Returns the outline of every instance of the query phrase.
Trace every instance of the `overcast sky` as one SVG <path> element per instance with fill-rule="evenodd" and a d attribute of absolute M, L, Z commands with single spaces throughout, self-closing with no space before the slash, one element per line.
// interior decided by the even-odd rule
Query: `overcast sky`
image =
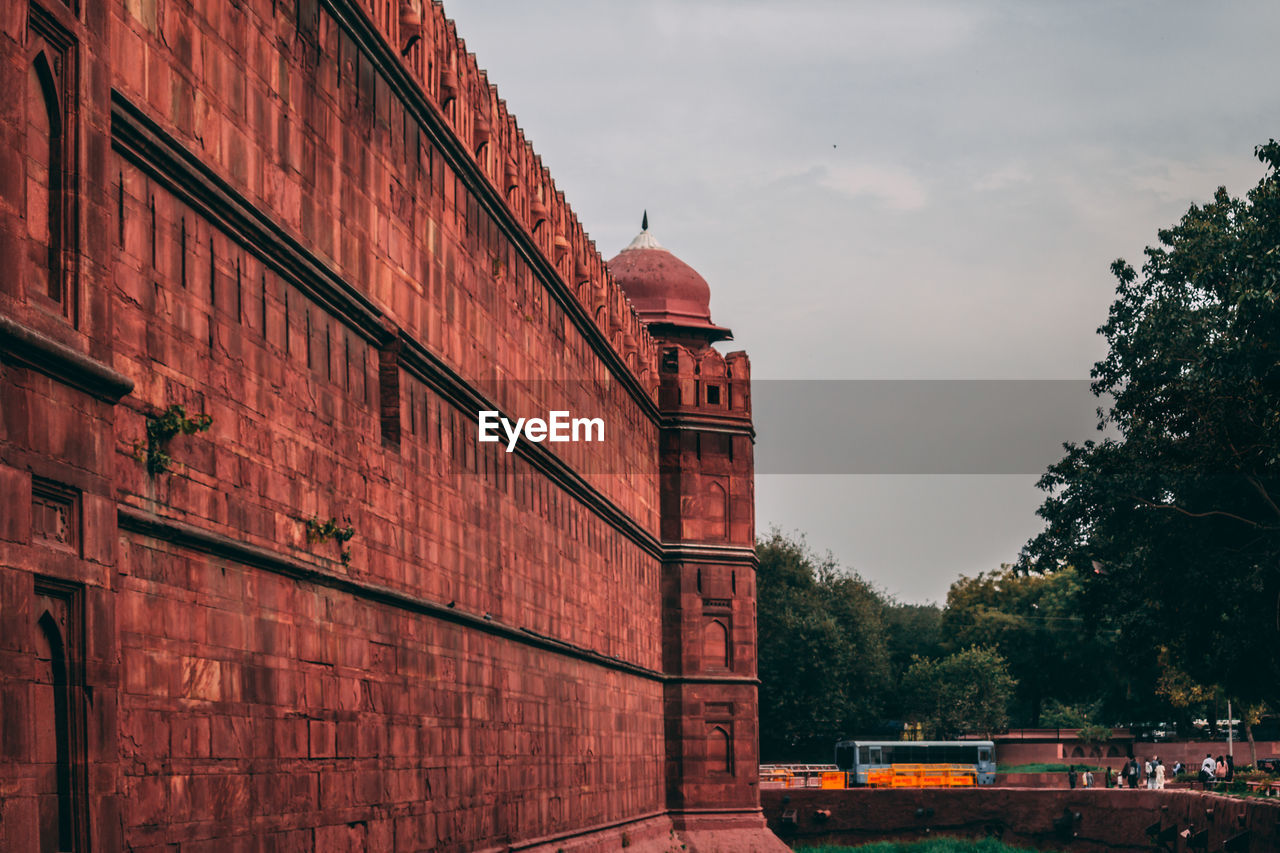
<path fill-rule="evenodd" d="M 1252 147 L 1280 133 L 1279 4 L 1272 2 L 774 2 L 446 0 L 446 7 L 606 259 L 631 240 L 647 207 L 654 236 L 709 280 L 714 320 L 735 330 L 734 347 L 749 350 L 756 380 L 1084 379 L 1105 348 L 1097 334 L 1114 291 L 1107 265 L 1120 255 L 1136 263 L 1157 232 L 1220 185 L 1242 194 L 1263 174 Z M 1035 465 L 993 466 L 990 473 L 935 473 L 926 463 L 875 473 L 832 441 L 833 474 L 763 473 L 757 479 L 757 527 L 804 531 L 809 541 L 903 601 L 942 600 L 955 577 L 999 567 L 1039 528 Z M 1089 438 L 1093 401 L 1085 392 L 1070 413 L 1010 393 L 989 414 L 994 425 L 1016 408 L 1044 413 L 1017 423 L 1050 451 L 1062 440 Z M 787 428 L 761 429 L 757 450 L 762 471 L 786 470 Z M 933 446 L 948 446 L 948 416 L 931 415 Z M 839 384 L 854 418 L 864 383 Z M 898 412 L 879 395 L 877 419 L 892 421 Z M 920 407 L 906 406 L 901 422 L 918 426 Z"/>

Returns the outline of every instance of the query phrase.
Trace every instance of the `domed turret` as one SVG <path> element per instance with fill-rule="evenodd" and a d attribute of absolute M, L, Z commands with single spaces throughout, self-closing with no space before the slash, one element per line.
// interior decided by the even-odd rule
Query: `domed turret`
<path fill-rule="evenodd" d="M 642 231 L 633 241 L 608 263 L 608 268 L 654 336 L 659 338 L 690 340 L 706 343 L 733 338 L 731 330 L 712 323 L 710 313 L 710 289 L 705 279 L 692 268 L 660 245 L 649 231 L 646 213 L 642 221 Z"/>

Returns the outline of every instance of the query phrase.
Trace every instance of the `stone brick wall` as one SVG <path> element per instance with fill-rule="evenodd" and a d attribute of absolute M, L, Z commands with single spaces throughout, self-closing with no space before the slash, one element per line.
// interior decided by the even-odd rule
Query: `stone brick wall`
<path fill-rule="evenodd" d="M 703 356 L 709 376 L 738 365 L 731 442 L 685 460 L 681 484 L 664 481 L 663 428 L 691 415 L 659 404 L 658 349 L 516 124 L 437 4 L 401 20 L 398 3 L 337 0 L 120 0 L 104 3 L 19 0 L 0 8 L 0 87 L 13 94 L 0 109 L 0 692 L 0 849 L 369 849 L 512 849 L 717 848 L 690 825 L 723 826 L 735 849 L 771 846 L 757 804 L 750 424 L 745 356 Z M 556 408 L 606 420 L 605 443 L 520 446 L 515 452 L 474 440 L 479 409 L 536 417 Z M 162 446 L 172 462 L 156 466 L 154 424 L 176 405 L 211 422 Z M 699 661 L 706 597 L 726 627 L 724 666 Z M 328 521 L 354 532 L 345 544 L 313 535 Z M 670 579 L 695 585 L 672 601 Z M 663 490 L 697 486 L 672 503 Z"/>

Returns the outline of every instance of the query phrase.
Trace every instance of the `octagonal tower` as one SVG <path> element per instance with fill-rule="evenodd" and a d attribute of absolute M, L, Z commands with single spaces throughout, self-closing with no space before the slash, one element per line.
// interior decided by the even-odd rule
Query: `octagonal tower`
<path fill-rule="evenodd" d="M 753 444 L 749 361 L 744 351 L 722 355 L 711 344 L 732 338 L 730 330 L 711 321 L 710 288 L 702 276 L 658 243 L 648 229 L 647 213 L 640 234 L 607 265 L 659 345 L 661 532 L 664 551 L 663 606 L 666 689 L 666 801 L 674 819 L 696 850 L 786 849 L 765 827 L 759 807 Z"/>

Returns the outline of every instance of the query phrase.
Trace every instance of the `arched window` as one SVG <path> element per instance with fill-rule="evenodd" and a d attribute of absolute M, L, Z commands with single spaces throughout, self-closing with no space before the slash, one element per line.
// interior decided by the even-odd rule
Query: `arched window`
<path fill-rule="evenodd" d="M 83 660 L 83 610 L 82 587 L 52 578 L 36 578 L 34 612 L 37 616 L 30 633 L 34 656 L 29 760 L 35 772 L 35 792 L 39 839 L 38 851 L 80 851 L 86 849 L 88 832 L 87 798 L 83 733 L 85 718 L 82 684 Z"/>
<path fill-rule="evenodd" d="M 62 302 L 61 252 L 63 247 L 62 217 L 63 144 L 62 109 L 54 66 L 45 50 L 38 50 L 28 68 L 26 102 L 26 216 L 31 259 L 29 292 L 42 294 Z"/>
<path fill-rule="evenodd" d="M 63 634 L 57 619 L 50 610 L 46 610 L 37 622 L 35 634 L 36 659 L 34 715 L 33 762 L 37 770 L 37 796 L 41 851 L 73 851 L 74 824 L 73 815 L 69 691 L 67 664 Z"/>
<path fill-rule="evenodd" d="M 728 732 L 722 725 L 712 725 L 709 729 L 707 735 L 707 771 L 714 773 L 732 773 L 732 761 L 731 740 Z"/>
<path fill-rule="evenodd" d="M 713 619 L 704 626 L 703 637 L 703 652 L 702 657 L 704 669 L 709 670 L 726 670 L 730 668 L 730 652 L 729 631 L 724 622 L 718 619 Z"/>
<path fill-rule="evenodd" d="M 707 532 L 708 538 L 719 539 L 729 539 L 729 503 L 727 490 L 719 483 L 712 480 L 708 492 L 708 503 L 706 509 Z"/>
<path fill-rule="evenodd" d="M 27 300 L 51 300 L 62 314 L 74 322 L 75 247 L 77 238 L 76 157 L 77 52 L 75 39 L 58 16 L 66 17 L 66 11 L 48 10 L 34 3 L 29 6 L 25 85 L 23 95 L 22 134 L 20 141 L 23 169 L 24 206 L 22 212 L 26 222 L 26 259 L 21 276 Z"/>

